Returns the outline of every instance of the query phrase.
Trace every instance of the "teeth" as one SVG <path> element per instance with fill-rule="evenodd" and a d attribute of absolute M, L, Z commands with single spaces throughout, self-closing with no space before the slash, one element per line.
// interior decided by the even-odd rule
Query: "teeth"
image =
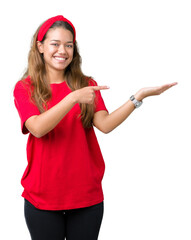
<path fill-rule="evenodd" d="M 60 60 L 66 60 L 66 58 L 59 57 L 55 57 L 55 59 Z"/>

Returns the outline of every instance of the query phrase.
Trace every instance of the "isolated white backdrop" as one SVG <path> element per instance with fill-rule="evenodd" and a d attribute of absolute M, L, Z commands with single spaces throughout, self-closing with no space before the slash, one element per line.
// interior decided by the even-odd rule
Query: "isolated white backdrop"
<path fill-rule="evenodd" d="M 21 134 L 19 117 L 14 106 L 12 93 L 15 83 L 21 76 L 27 64 L 27 57 L 32 36 L 39 24 L 50 17 L 61 14 L 72 21 L 77 31 L 77 38 L 83 62 L 82 67 L 85 74 L 93 76 L 99 85 L 109 85 L 111 89 L 101 92 L 107 107 L 110 113 L 129 99 L 128 98 L 142 87 L 155 86 L 177 81 L 178 85 L 159 96 L 146 98 L 141 108 L 136 110 L 125 122 L 112 132 L 106 135 L 96 130 L 97 135 L 106 164 L 106 170 L 103 182 L 103 186 L 105 198 L 105 211 L 100 233 L 99 239 L 150 240 L 191 240 L 191 195 L 190 190 L 191 184 L 190 121 L 191 55 L 191 9 L 189 0 L 145 0 L 91 1 L 85 0 L 59 1 L 17 1 L 4 1 L 0 8 L 1 28 L 0 46 L 1 60 L 1 84 L 0 93 L 1 117 L 0 185 L 1 192 L 0 203 L 0 212 L 1 224 L 0 239 L 7 240 L 13 239 L 26 240 L 30 239 L 24 218 L 22 191 L 20 180 L 27 164 L 26 155 L 26 147 L 27 137 Z"/>

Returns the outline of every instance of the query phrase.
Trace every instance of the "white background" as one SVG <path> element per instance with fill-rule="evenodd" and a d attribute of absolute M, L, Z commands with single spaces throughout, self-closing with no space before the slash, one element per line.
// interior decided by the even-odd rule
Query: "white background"
<path fill-rule="evenodd" d="M 30 236 L 25 223 L 23 207 L 23 198 L 20 196 L 23 190 L 20 180 L 27 164 L 26 155 L 26 148 L 27 136 L 22 135 L 20 129 L 20 119 L 13 103 L 12 91 L 27 65 L 27 58 L 31 39 L 37 27 L 45 20 L 50 17 L 61 14 L 70 19 L 76 28 L 79 47 L 83 62 L 82 67 L 84 73 L 93 76 L 99 85 L 109 85 L 110 89 L 101 92 L 109 112 L 113 111 L 125 102 L 142 87 L 155 86 L 177 81 L 178 85 L 159 96 L 146 98 L 142 107 L 133 112 L 125 122 L 112 132 L 106 135 L 96 130 L 106 165 L 106 170 L 103 182 L 103 186 L 105 198 L 105 212 L 98 240 L 114 239 L 135 240 L 191 240 L 191 234 L 191 155 L 190 151 L 191 145 L 190 137 L 191 109 L 190 97 L 191 79 L 191 9 L 189 0 L 133 0 L 129 1 L 121 0 L 114 1 L 110 0 L 92 1 L 85 0 L 59 1 L 3 1 L 0 8 L 1 32 L 0 42 L 1 64 L 1 85 L 0 90 L 1 120 L 0 183 L 1 196 L 0 201 L 0 217 L 2 221 L 1 226 L 0 239 L 7 240 L 11 239 L 28 240 Z"/>

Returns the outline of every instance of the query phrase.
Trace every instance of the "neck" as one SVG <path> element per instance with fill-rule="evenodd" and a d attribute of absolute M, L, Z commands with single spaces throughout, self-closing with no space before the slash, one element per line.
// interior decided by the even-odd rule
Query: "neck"
<path fill-rule="evenodd" d="M 46 74 L 48 80 L 50 84 L 53 83 L 60 83 L 66 80 L 64 78 L 64 74 L 63 70 L 61 71 L 59 71 L 51 69 L 47 69 Z"/>

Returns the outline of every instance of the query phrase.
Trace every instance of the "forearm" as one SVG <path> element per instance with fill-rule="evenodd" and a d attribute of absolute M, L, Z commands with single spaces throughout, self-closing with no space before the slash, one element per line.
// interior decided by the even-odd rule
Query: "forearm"
<path fill-rule="evenodd" d="M 78 103 L 93 104 L 95 96 L 95 95 L 94 91 L 106 89 L 109 87 L 105 86 L 89 86 L 74 91 L 69 94 L 57 104 L 53 107 L 39 115 L 33 116 L 28 119 L 25 123 L 25 125 L 30 132 L 35 136 L 39 138 L 43 136 L 52 130 L 72 108 L 76 103 Z"/>
<path fill-rule="evenodd" d="M 76 103 L 73 98 L 73 96 L 71 92 L 69 95 L 68 95 L 58 103 L 54 106 L 48 110 L 40 114 L 41 115 L 34 116 L 34 118 L 28 119 L 25 124 L 28 129 L 34 136 L 38 137 L 42 137 L 56 127 L 56 126 L 63 118 L 72 108 Z"/>
<path fill-rule="evenodd" d="M 134 111 L 135 107 L 132 101 L 128 100 L 127 102 L 113 112 L 105 116 L 105 117 L 102 123 L 103 123 L 103 132 L 108 133 L 115 129 L 117 127 L 128 118 L 130 114 Z"/>
<path fill-rule="evenodd" d="M 118 126 L 129 117 L 130 114 L 134 111 L 135 107 L 134 103 L 130 100 L 127 101 L 127 102 L 113 112 L 109 114 L 105 111 L 102 111 L 95 113 L 93 121 L 94 125 L 101 131 L 104 133 L 108 133 L 115 129 Z M 144 97 L 142 93 L 142 92 L 139 91 L 134 95 L 137 100 L 142 101 Z"/>
<path fill-rule="evenodd" d="M 130 100 L 123 105 L 119 108 L 110 114 L 109 114 L 105 111 L 100 111 L 95 113 L 94 116 L 93 122 L 94 126 L 98 128 L 101 131 L 105 133 L 109 133 L 110 132 L 118 126 L 132 113 L 135 108 L 134 103 Z M 159 95 L 170 88 L 176 85 L 178 83 L 176 82 L 168 84 L 167 84 L 157 87 L 149 87 L 140 89 L 134 96 L 138 101 L 142 101 L 145 98 L 150 96 Z"/>

